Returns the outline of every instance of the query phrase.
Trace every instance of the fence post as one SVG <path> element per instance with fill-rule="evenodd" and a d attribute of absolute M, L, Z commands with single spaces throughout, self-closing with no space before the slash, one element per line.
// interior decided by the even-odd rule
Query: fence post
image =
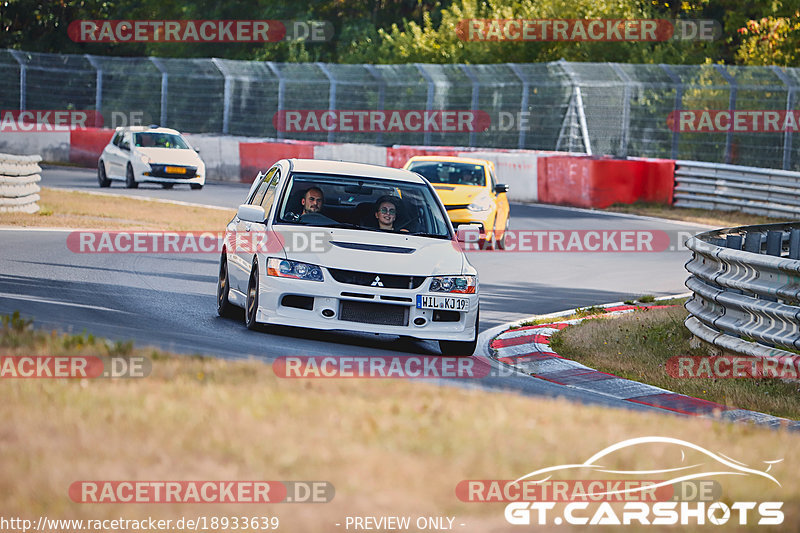
<path fill-rule="evenodd" d="M 92 56 L 86 53 L 84 57 L 85 57 L 96 71 L 95 110 L 96 114 L 95 119 L 95 127 L 101 127 L 104 125 L 104 121 L 102 117 L 102 102 L 103 80 L 103 73 L 102 68 L 96 59 Z"/>
<path fill-rule="evenodd" d="M 563 69 L 570 79 L 573 87 L 574 101 L 585 150 L 588 155 L 593 155 L 588 129 L 582 97 L 582 92 L 575 75 L 568 62 L 562 59 L 557 62 L 562 69 Z"/>
<path fill-rule="evenodd" d="M 331 73 L 327 66 L 323 62 L 318 62 L 315 64 L 319 67 L 329 80 L 329 111 L 336 111 L 337 81 Z M 328 132 L 327 142 L 335 142 L 335 127 Z"/>
<path fill-rule="evenodd" d="M 385 103 L 385 95 L 386 81 L 379 73 L 377 69 L 372 64 L 365 64 L 364 66 L 369 73 L 375 78 L 378 83 L 378 104 L 377 111 L 384 111 Z M 383 144 L 383 131 L 379 130 L 376 137 L 376 144 L 380 145 Z"/>
<path fill-rule="evenodd" d="M 788 88 L 786 104 L 786 112 L 791 113 L 794 109 L 794 103 L 797 86 L 778 66 L 771 66 L 773 72 Z M 782 167 L 785 170 L 790 170 L 792 161 L 792 133 L 791 128 L 786 128 L 784 135 Z"/>
<path fill-rule="evenodd" d="M 675 116 L 682 107 L 683 88 L 683 84 L 680 79 L 668 65 L 664 64 L 658 65 L 665 71 L 675 85 L 675 97 L 673 109 L 673 117 L 676 121 L 679 117 Z M 679 141 L 680 129 L 673 126 L 671 150 L 671 159 L 678 159 L 679 151 Z"/>
<path fill-rule="evenodd" d="M 619 153 L 619 157 L 626 158 L 628 154 L 630 119 L 630 105 L 632 80 L 617 63 L 608 63 L 609 65 L 622 80 L 624 85 L 623 92 L 623 98 L 624 100 L 621 119 L 621 133 Z"/>
<path fill-rule="evenodd" d="M 524 77 L 520 68 L 517 64 L 507 64 L 522 83 L 522 92 L 520 110 L 521 115 L 527 111 L 529 103 L 529 83 L 525 77 Z M 526 135 L 525 128 L 520 127 L 518 143 L 518 149 L 525 149 Z"/>
<path fill-rule="evenodd" d="M 220 62 L 218 58 L 211 58 L 211 61 L 224 77 L 223 108 L 223 120 L 222 133 L 227 135 L 229 132 L 229 128 L 231 108 L 232 88 L 232 79 L 225 65 Z"/>
<path fill-rule="evenodd" d="M 265 63 L 268 67 L 278 79 L 278 108 L 277 112 L 280 114 L 284 109 L 285 93 L 285 82 L 284 78 L 277 67 L 270 61 Z M 283 140 L 285 137 L 285 131 L 276 131 L 278 140 Z"/>
<path fill-rule="evenodd" d="M 20 52 L 16 50 L 8 50 L 12 56 L 18 63 L 20 67 L 20 83 L 19 106 L 20 111 L 26 110 L 26 70 L 27 68 Z"/>
<path fill-rule="evenodd" d="M 714 67 L 723 77 L 727 81 L 730 86 L 729 105 L 729 110 L 732 114 L 736 110 L 737 90 L 737 82 L 728 72 L 723 65 L 715 64 Z M 730 128 L 726 134 L 725 159 L 725 164 L 732 164 L 732 142 L 733 132 Z"/>
<path fill-rule="evenodd" d="M 161 59 L 153 57 L 149 57 L 150 60 L 162 74 L 161 85 L 160 112 L 160 126 L 166 127 L 167 123 L 167 107 L 168 85 L 168 75 L 166 70 L 163 66 Z"/>
<path fill-rule="evenodd" d="M 423 65 L 419 63 L 414 63 L 415 66 L 427 82 L 426 112 L 430 113 L 432 110 L 435 91 L 435 85 L 430 75 L 425 70 Z M 426 146 L 430 146 L 431 142 L 431 132 L 426 129 L 424 133 L 423 144 Z"/>
<path fill-rule="evenodd" d="M 471 109 L 473 116 L 473 124 L 476 124 L 479 101 L 480 82 L 472 71 L 471 66 L 462 63 L 461 68 L 470 80 L 472 85 L 471 100 Z M 469 146 L 473 148 L 476 144 L 477 136 L 477 130 L 473 127 L 473 128 L 469 135 Z"/>

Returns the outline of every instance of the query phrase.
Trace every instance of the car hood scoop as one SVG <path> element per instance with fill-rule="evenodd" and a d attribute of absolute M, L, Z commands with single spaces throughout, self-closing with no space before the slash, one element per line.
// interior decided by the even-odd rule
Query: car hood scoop
<path fill-rule="evenodd" d="M 331 240 L 329 244 L 342 248 L 381 252 L 394 253 L 407 254 L 415 252 L 416 248 L 400 247 L 376 244 L 360 243 L 355 242 L 337 241 Z"/>

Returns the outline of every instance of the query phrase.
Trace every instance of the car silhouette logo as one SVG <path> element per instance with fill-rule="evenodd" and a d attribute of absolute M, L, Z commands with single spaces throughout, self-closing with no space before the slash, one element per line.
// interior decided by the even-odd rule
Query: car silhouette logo
<path fill-rule="evenodd" d="M 381 281 L 379 276 L 376 276 L 376 277 L 372 283 L 371 282 L 371 286 L 376 287 L 384 287 L 383 283 Z"/>

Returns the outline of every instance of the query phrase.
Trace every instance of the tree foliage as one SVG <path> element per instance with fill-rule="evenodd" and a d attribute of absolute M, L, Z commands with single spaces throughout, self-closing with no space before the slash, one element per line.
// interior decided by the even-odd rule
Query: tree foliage
<path fill-rule="evenodd" d="M 571 61 L 698 64 L 710 61 L 731 64 L 800 66 L 800 36 L 798 0 L 636 0 L 363 0 L 355 3 L 342 0 L 186 0 L 176 3 L 159 0 L 0 0 L 0 47 L 34 51 L 126 56 L 213 57 L 283 61 L 308 61 L 386 63 L 422 62 L 453 63 L 543 62 L 563 58 Z M 324 20 L 333 23 L 336 37 L 329 43 L 313 43 L 77 43 L 70 40 L 66 30 L 71 22 L 84 19 L 102 20 L 137 19 L 221 19 Z M 639 19 L 646 18 L 715 19 L 724 27 L 722 38 L 716 41 L 610 42 L 478 42 L 461 40 L 457 31 L 460 21 L 473 18 L 492 19 L 571 19 L 604 18 Z"/>

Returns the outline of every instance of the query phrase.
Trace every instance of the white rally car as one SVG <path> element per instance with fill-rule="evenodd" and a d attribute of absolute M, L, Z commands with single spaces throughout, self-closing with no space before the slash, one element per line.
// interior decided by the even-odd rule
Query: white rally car
<path fill-rule="evenodd" d="M 157 127 L 134 126 L 117 128 L 110 142 L 104 149 L 98 161 L 98 182 L 100 187 L 109 187 L 112 180 L 124 180 L 127 188 L 136 188 L 140 182 L 149 182 L 161 184 L 165 188 L 170 189 L 176 184 L 189 184 L 192 189 L 201 189 L 205 183 L 206 173 L 205 165 L 197 152 L 179 132 L 173 129 Z"/>
<path fill-rule="evenodd" d="M 479 319 L 478 274 L 460 247 L 441 201 L 428 181 L 411 171 L 369 165 L 334 161 L 293 159 L 278 161 L 272 168 L 256 177 L 245 202 L 228 225 L 220 263 L 217 291 L 218 313 L 228 315 L 232 305 L 245 308 L 245 324 L 252 330 L 260 324 L 276 324 L 328 330 L 345 330 L 398 335 L 438 341 L 443 355 L 471 355 L 476 347 Z M 469 227 L 457 235 L 464 241 Z"/>

